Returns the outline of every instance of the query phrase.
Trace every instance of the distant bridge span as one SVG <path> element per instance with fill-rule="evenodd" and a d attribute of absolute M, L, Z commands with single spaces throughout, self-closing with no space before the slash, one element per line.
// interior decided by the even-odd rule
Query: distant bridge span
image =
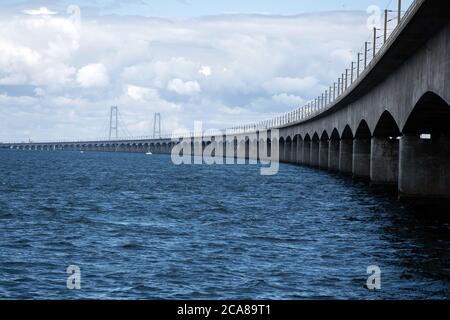
<path fill-rule="evenodd" d="M 394 32 L 373 59 L 358 77 L 352 78 L 348 87 L 337 94 L 335 89 L 322 97 L 322 102 L 312 104 L 275 119 L 252 125 L 237 127 L 231 132 L 236 150 L 241 142 L 249 144 L 249 139 L 258 139 L 257 132 L 279 130 L 279 140 L 256 141 L 263 144 L 278 143 L 280 151 L 280 161 L 290 163 L 308 165 L 371 180 L 373 184 L 388 185 L 397 185 L 401 196 L 413 197 L 450 198 L 450 1 L 416 0 Z M 111 151 L 169 153 L 177 142 L 169 139 L 157 140 L 110 141 L 4 144 L 0 147 L 17 149 Z M 210 143 L 216 137 L 205 137 L 206 143 Z M 247 144 L 245 156 L 250 158 Z"/>

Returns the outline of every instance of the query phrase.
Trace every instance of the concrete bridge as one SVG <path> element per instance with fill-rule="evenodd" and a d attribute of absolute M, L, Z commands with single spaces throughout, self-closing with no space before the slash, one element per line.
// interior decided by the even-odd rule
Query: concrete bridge
<path fill-rule="evenodd" d="M 74 151 L 97 152 L 116 152 L 139 153 L 145 153 L 150 152 L 154 154 L 169 154 L 176 143 L 170 138 L 163 138 L 159 139 L 135 139 L 92 141 L 52 142 L 29 142 L 0 144 L 0 148 L 4 149 L 8 149 L 32 151 Z"/>
<path fill-rule="evenodd" d="M 258 145 L 257 158 L 265 157 L 266 146 L 278 144 L 280 161 L 288 163 L 311 166 L 369 180 L 375 185 L 387 185 L 396 186 L 401 197 L 440 198 L 450 199 L 450 6 L 450 1 L 416 0 L 388 39 L 366 67 L 360 72 L 359 67 L 354 77 L 352 67 L 351 79 L 344 77 L 314 102 L 281 117 L 260 123 L 232 128 L 225 138 L 233 147 L 235 158 L 243 154 L 245 158 L 252 158 L 249 144 Z M 40 143 L 2 144 L 3 148 L 39 150 L 73 150 L 169 153 L 177 142 L 170 139 L 154 140 L 118 141 L 97 141 L 73 143 Z M 192 137 L 191 151 L 197 154 L 218 138 L 210 135 L 205 137 L 199 148 Z M 280 138 L 260 140 L 259 135 L 262 131 L 272 132 L 277 129 Z M 219 151 L 216 156 L 225 154 Z"/>

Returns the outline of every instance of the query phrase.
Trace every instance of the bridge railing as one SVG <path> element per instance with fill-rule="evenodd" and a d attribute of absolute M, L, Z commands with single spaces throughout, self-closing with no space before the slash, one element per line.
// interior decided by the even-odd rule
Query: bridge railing
<path fill-rule="evenodd" d="M 368 59 L 364 64 L 362 70 L 358 69 L 354 77 L 355 63 L 353 61 L 351 69 L 347 69 L 337 81 L 324 92 L 315 99 L 310 101 L 304 105 L 288 113 L 272 119 L 253 124 L 244 125 L 230 128 L 230 131 L 236 133 L 248 133 L 257 131 L 261 129 L 269 129 L 278 128 L 293 124 L 304 122 L 313 118 L 332 107 L 354 88 L 361 80 L 365 78 L 372 68 L 385 53 L 395 40 L 402 29 L 408 22 L 415 11 L 425 0 L 414 0 L 401 17 L 396 26 L 386 39 L 377 52 L 376 42 L 371 50 L 375 50 L 375 53 L 372 52 L 371 58 L 365 53 Z M 356 65 L 359 66 L 360 62 L 359 53 Z M 375 41 L 378 39 L 375 32 Z"/>

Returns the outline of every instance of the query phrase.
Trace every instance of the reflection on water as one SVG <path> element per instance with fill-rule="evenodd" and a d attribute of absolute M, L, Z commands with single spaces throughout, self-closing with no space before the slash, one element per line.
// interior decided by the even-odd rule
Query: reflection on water
<path fill-rule="evenodd" d="M 3 231 L 0 241 L 0 298 L 175 298 L 198 299 L 207 298 L 314 299 L 318 298 L 363 299 L 448 299 L 450 291 L 449 247 L 449 221 L 443 212 L 425 212 L 397 201 L 397 196 L 371 189 L 367 184 L 308 168 L 284 165 L 277 176 L 261 176 L 257 166 L 173 166 L 167 156 L 147 156 L 136 154 L 61 153 L 0 151 L 0 226 Z M 366 270 L 369 265 L 379 265 L 382 271 L 382 290 L 375 292 L 369 291 L 365 286 L 367 278 Z M 71 291 L 66 288 L 66 267 L 73 264 L 80 266 L 82 275 L 82 290 Z"/>

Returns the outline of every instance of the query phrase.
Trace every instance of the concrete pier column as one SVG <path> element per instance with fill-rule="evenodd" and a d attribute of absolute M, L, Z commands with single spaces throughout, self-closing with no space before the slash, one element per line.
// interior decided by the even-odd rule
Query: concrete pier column
<path fill-rule="evenodd" d="M 352 174 L 353 164 L 353 139 L 341 139 L 340 142 L 339 164 L 339 169 L 340 173 L 349 175 Z"/>
<path fill-rule="evenodd" d="M 250 140 L 247 138 L 246 137 L 244 144 L 245 151 L 245 155 L 244 156 L 245 160 L 250 160 Z"/>
<path fill-rule="evenodd" d="M 285 148 L 286 150 L 285 145 L 285 141 L 284 139 L 280 139 L 279 142 L 279 158 L 280 162 L 285 162 Z"/>
<path fill-rule="evenodd" d="M 371 144 L 370 176 L 372 185 L 397 185 L 398 181 L 399 157 L 399 139 L 390 139 L 382 137 L 373 137 Z"/>
<path fill-rule="evenodd" d="M 301 138 L 299 138 L 297 144 L 297 151 L 296 149 L 297 154 L 296 159 L 297 159 L 296 163 L 298 164 L 302 164 L 303 162 L 303 139 Z"/>
<path fill-rule="evenodd" d="M 240 164 L 245 164 L 246 162 L 246 158 L 245 160 L 246 154 L 246 144 L 242 137 L 241 136 L 239 142 L 238 140 L 237 149 L 237 163 Z"/>
<path fill-rule="evenodd" d="M 328 169 L 328 165 L 329 159 L 328 161 L 329 153 L 329 141 L 327 140 L 321 140 L 319 144 L 319 167 L 326 170 Z"/>
<path fill-rule="evenodd" d="M 289 138 L 288 138 L 285 143 L 284 150 L 284 162 L 289 163 L 291 162 L 292 146 L 292 140 Z"/>
<path fill-rule="evenodd" d="M 432 136 L 432 139 L 421 139 L 419 135 L 413 134 L 404 134 L 400 141 L 399 162 L 399 189 L 400 197 L 435 198 L 443 198 L 450 199 L 450 135 Z"/>
<path fill-rule="evenodd" d="M 319 165 L 319 140 L 314 140 L 311 142 L 310 161 L 310 165 L 314 167 L 318 167 Z"/>
<path fill-rule="evenodd" d="M 305 165 L 309 165 L 310 163 L 311 145 L 311 141 L 309 140 L 305 141 L 304 140 L 303 147 L 303 164 Z"/>
<path fill-rule="evenodd" d="M 339 171 L 339 158 L 340 144 L 340 140 L 330 140 L 329 143 L 328 168 L 329 170 L 334 172 Z"/>
<path fill-rule="evenodd" d="M 268 156 L 267 151 L 267 145 L 265 141 L 260 139 L 259 141 L 258 139 L 258 161 L 264 161 L 266 160 Z"/>
<path fill-rule="evenodd" d="M 358 178 L 370 178 L 370 166 L 371 144 L 371 139 L 361 139 L 355 138 L 353 142 L 353 167 L 352 171 L 353 173 L 353 177 Z"/>
<path fill-rule="evenodd" d="M 250 164 L 257 164 L 259 160 L 259 141 L 257 138 L 257 136 L 255 136 L 253 140 L 252 138 L 249 143 L 249 152 Z"/>
<path fill-rule="evenodd" d="M 291 153 L 290 157 L 291 161 L 291 163 L 295 163 L 294 164 L 298 162 L 297 159 L 298 139 L 299 141 L 298 137 L 294 137 L 293 141 L 292 142 Z"/>

